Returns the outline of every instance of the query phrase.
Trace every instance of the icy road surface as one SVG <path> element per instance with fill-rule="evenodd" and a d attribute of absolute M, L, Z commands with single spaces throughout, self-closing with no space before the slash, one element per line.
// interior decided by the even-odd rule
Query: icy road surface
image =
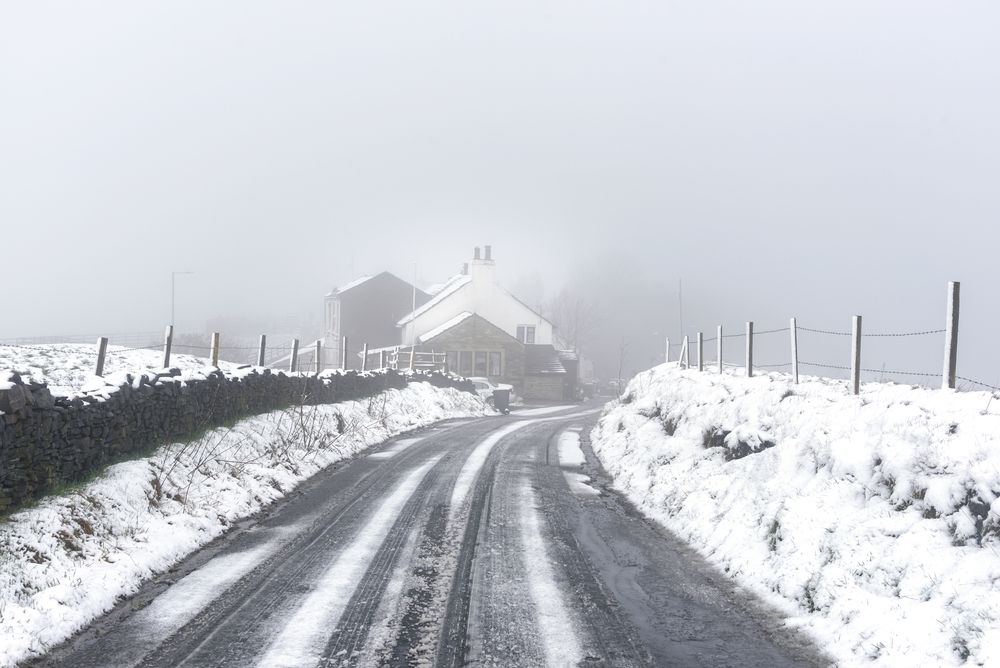
<path fill-rule="evenodd" d="M 198 552 L 35 665 L 56 666 L 352 666 L 411 665 L 550 666 L 601 665 L 718 666 L 791 666 L 827 664 L 807 641 L 781 625 L 780 619 L 731 585 L 682 544 L 641 518 L 626 501 L 610 490 L 587 440 L 597 412 L 571 407 L 561 411 L 452 422 L 389 443 L 319 474 L 269 513 Z"/>

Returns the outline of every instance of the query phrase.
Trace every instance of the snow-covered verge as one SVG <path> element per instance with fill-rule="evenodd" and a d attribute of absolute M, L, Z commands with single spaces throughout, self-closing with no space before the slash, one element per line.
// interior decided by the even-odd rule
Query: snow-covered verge
<path fill-rule="evenodd" d="M 645 513 L 688 542 L 738 582 L 778 607 L 791 625 L 805 629 L 842 665 L 908 666 L 1000 665 L 1000 403 L 987 393 L 961 393 L 890 384 L 865 384 L 859 397 L 851 396 L 844 381 L 805 379 L 796 387 L 784 373 L 752 378 L 684 370 L 671 363 L 638 375 L 619 400 L 609 404 L 592 434 L 592 446 L 620 490 Z"/>
<path fill-rule="evenodd" d="M 0 666 L 8 666 L 42 652 L 72 635 L 89 621 L 112 608 L 120 598 L 135 592 L 141 583 L 223 533 L 234 522 L 251 515 L 281 497 L 321 469 L 395 435 L 444 419 L 492 414 L 478 396 L 420 381 L 358 401 L 292 408 L 241 420 L 230 428 L 215 429 L 196 440 L 159 447 L 152 456 L 111 466 L 93 481 L 63 495 L 46 498 L 35 507 L 13 514 L 0 527 Z"/>
<path fill-rule="evenodd" d="M 159 350 L 129 349 L 118 346 L 107 346 L 104 380 L 94 377 L 96 358 L 95 346 L 91 344 L 41 344 L 27 346 L 14 346 L 0 345 L 0 370 L 10 370 L 18 372 L 24 380 L 40 384 L 45 382 L 54 396 L 70 396 L 80 393 L 96 383 L 100 385 L 118 385 L 127 373 L 136 376 L 148 372 L 162 371 L 163 352 Z M 183 376 L 186 372 L 203 371 L 210 365 L 209 360 L 194 356 L 174 353 L 171 357 L 171 367 L 180 369 Z M 221 361 L 219 367 L 224 371 L 233 371 L 237 365 Z"/>

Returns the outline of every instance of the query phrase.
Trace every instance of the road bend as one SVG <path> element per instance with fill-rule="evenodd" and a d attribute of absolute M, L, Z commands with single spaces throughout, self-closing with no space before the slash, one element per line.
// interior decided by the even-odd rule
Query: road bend
<path fill-rule="evenodd" d="M 509 416 L 447 422 L 391 441 L 318 474 L 284 500 L 178 564 L 69 641 L 33 663 L 40 666 L 249 666 L 282 667 L 323 666 L 808 666 L 828 664 L 809 641 L 786 628 L 774 612 L 735 587 L 678 540 L 646 520 L 614 491 L 590 448 L 588 437 L 599 408 L 583 405 L 521 411 Z"/>

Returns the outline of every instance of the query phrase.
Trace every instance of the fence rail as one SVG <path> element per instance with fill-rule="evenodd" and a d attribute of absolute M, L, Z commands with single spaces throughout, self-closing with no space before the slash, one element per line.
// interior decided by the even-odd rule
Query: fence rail
<path fill-rule="evenodd" d="M 862 315 L 853 315 L 850 330 L 801 326 L 795 318 L 791 318 L 789 326 L 755 331 L 753 322 L 749 320 L 743 333 L 723 334 L 722 325 L 718 326 L 715 337 L 704 338 L 702 332 L 697 332 L 696 368 L 702 372 L 705 368 L 702 345 L 712 341 L 717 342 L 716 367 L 721 375 L 725 366 L 736 366 L 723 363 L 722 344 L 725 339 L 741 338 L 745 340 L 745 376 L 751 377 L 755 369 L 777 369 L 790 368 L 794 383 L 799 383 L 799 366 L 850 372 L 850 381 L 853 394 L 859 394 L 861 373 L 875 373 L 918 378 L 940 378 L 942 389 L 955 389 L 959 380 L 993 391 L 1000 391 L 1000 387 L 957 375 L 960 282 L 948 282 L 945 328 L 895 332 L 864 333 L 862 326 Z M 944 363 L 942 372 L 890 370 L 862 367 L 862 343 L 864 339 L 921 337 L 944 334 Z M 851 337 L 851 354 L 848 364 L 803 361 L 799 359 L 799 332 L 824 336 Z M 756 337 L 789 333 L 790 361 L 762 364 L 754 361 L 754 342 Z M 689 339 L 686 335 L 680 344 L 671 345 L 667 338 L 664 357 L 669 363 L 673 349 L 680 348 L 677 360 L 682 367 L 691 368 L 689 356 Z"/>

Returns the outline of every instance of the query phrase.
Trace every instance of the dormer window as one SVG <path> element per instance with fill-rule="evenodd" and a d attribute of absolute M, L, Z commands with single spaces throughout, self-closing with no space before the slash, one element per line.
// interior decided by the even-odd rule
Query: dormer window
<path fill-rule="evenodd" d="M 516 338 L 521 342 L 527 344 L 535 344 L 535 337 L 536 327 L 531 325 L 518 325 L 516 329 Z"/>

